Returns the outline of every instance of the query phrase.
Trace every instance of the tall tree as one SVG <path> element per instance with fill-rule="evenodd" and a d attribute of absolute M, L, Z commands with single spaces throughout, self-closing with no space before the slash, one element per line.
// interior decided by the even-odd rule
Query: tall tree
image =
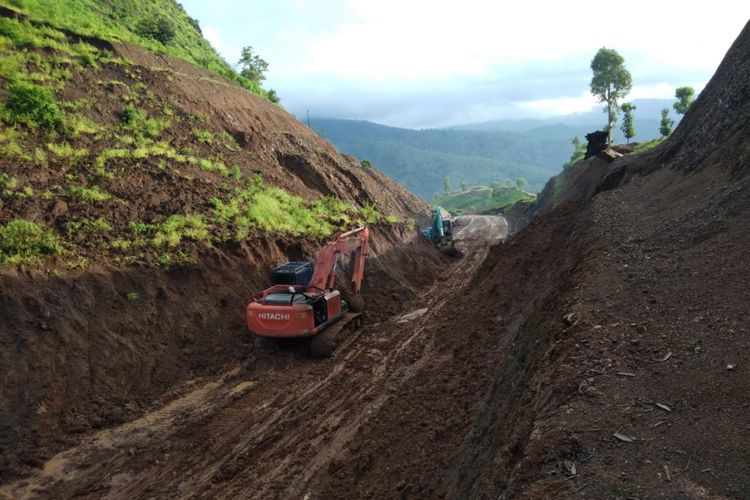
<path fill-rule="evenodd" d="M 664 138 L 670 135 L 672 131 L 672 127 L 674 122 L 669 116 L 669 109 L 664 107 L 661 111 L 660 133 Z"/>
<path fill-rule="evenodd" d="M 520 190 L 524 190 L 528 184 L 528 182 L 525 178 L 521 177 L 518 177 L 516 181 L 516 187 Z"/>
<path fill-rule="evenodd" d="M 452 187 L 450 179 L 447 175 L 444 179 L 444 192 L 446 193 L 450 192 Z"/>
<path fill-rule="evenodd" d="M 591 93 L 598 98 L 600 103 L 606 103 L 608 143 L 612 144 L 612 130 L 616 121 L 618 109 L 618 100 L 628 94 L 632 87 L 632 78 L 630 72 L 624 67 L 624 60 L 616 50 L 603 47 L 596 54 L 591 63 L 593 75 L 590 85 Z"/>
<path fill-rule="evenodd" d="M 623 133 L 626 138 L 627 144 L 636 134 L 633 112 L 637 107 L 632 103 L 624 103 L 620 106 L 623 113 L 623 122 L 621 128 Z"/>
<path fill-rule="evenodd" d="M 255 54 L 252 46 L 247 46 L 242 49 L 240 61 L 238 63 L 241 67 L 240 73 L 243 77 L 256 82 L 260 82 L 265 79 L 265 73 L 268 69 L 268 63 L 257 54 Z"/>
<path fill-rule="evenodd" d="M 675 111 L 679 114 L 685 114 L 690 106 L 694 100 L 693 97 L 696 91 L 691 87 L 686 86 L 677 88 L 675 92 L 675 97 L 679 100 L 673 104 Z"/>

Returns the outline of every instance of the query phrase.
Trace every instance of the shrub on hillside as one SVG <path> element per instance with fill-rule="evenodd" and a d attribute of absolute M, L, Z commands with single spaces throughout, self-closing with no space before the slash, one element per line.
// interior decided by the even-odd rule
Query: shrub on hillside
<path fill-rule="evenodd" d="M 128 104 L 123 109 L 120 115 L 121 122 L 126 125 L 133 125 L 137 122 L 142 119 L 142 116 L 138 109 L 135 106 Z"/>
<path fill-rule="evenodd" d="M 33 222 L 19 219 L 10 222 L 4 226 L 0 226 L 0 264 L 13 264 L 45 254 L 55 255 L 61 253 L 61 247 L 57 235 L 50 230 L 43 230 Z"/>
<path fill-rule="evenodd" d="M 54 97 L 51 92 L 44 88 L 33 84 L 22 82 L 18 82 L 11 85 L 8 89 L 8 95 L 5 105 L 4 120 L 12 124 L 17 123 L 25 123 L 31 125 L 36 125 L 47 128 L 55 128 L 61 126 L 63 122 L 63 116 L 55 101 Z"/>
<path fill-rule="evenodd" d="M 137 32 L 141 37 L 154 39 L 165 45 L 171 42 L 175 36 L 175 29 L 172 21 L 164 17 L 159 16 L 154 18 L 144 18 L 139 21 L 137 28 Z"/>

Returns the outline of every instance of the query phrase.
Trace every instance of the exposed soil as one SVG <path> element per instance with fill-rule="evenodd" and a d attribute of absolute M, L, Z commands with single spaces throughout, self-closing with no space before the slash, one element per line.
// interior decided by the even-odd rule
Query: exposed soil
<path fill-rule="evenodd" d="M 426 327 L 440 318 L 451 314 L 451 294 L 476 268 L 488 251 L 487 241 L 503 238 L 504 225 L 499 217 L 492 223 L 479 223 L 485 230 L 458 231 L 472 238 L 460 243 L 467 257 L 445 265 L 439 281 L 428 288 L 424 277 L 414 283 L 422 288 L 410 299 L 403 288 L 382 289 L 382 276 L 371 276 L 369 264 L 365 282 L 377 282 L 383 295 L 394 303 L 392 311 L 428 310 L 411 320 L 399 315 L 376 321 L 389 307 L 367 292 L 368 320 L 364 327 L 345 340 L 333 359 L 322 361 L 308 357 L 304 342 L 288 342 L 280 352 L 254 352 L 235 343 L 243 352 L 218 375 L 190 380 L 164 397 L 163 403 L 141 417 L 121 425 L 84 436 L 76 446 L 54 456 L 29 477 L 3 487 L 2 492 L 11 497 L 45 496 L 63 498 L 74 496 L 104 497 L 185 496 L 239 497 L 304 497 L 319 480 L 349 465 L 340 461 L 340 455 L 350 449 L 351 442 L 369 429 L 374 419 L 387 412 L 399 395 L 427 367 L 444 362 L 444 356 L 435 352 L 434 337 L 423 334 Z M 400 246 L 392 257 L 385 252 L 376 260 L 390 268 L 397 259 L 412 275 L 420 272 L 413 248 L 406 255 Z M 464 227 L 472 227 L 471 218 Z M 404 265 L 407 257 L 413 264 Z"/>
<path fill-rule="evenodd" d="M 265 245 L 207 254 L 199 265 L 181 267 L 168 272 L 151 269 L 120 269 L 104 268 L 83 274 L 75 280 L 49 277 L 41 288 L 38 276 L 31 285 L 24 275 L 6 276 L 0 296 L 0 309 L 6 329 L 1 342 L 4 373 L 0 414 L 2 457 L 0 471 L 6 480 L 42 463 L 40 459 L 65 446 L 75 443 L 88 432 L 132 419 L 151 406 L 155 398 L 179 388 L 185 380 L 217 373 L 242 361 L 253 365 L 258 352 L 246 330 L 244 308 L 251 295 L 268 285 L 270 267 L 287 260 L 311 259 L 319 249 L 314 243 L 298 244 L 268 241 Z M 373 306 L 367 321 L 375 321 L 403 307 L 401 297 L 408 297 L 434 281 L 438 267 L 446 259 L 412 231 L 374 228 L 362 296 Z M 138 293 L 138 300 L 128 300 L 128 293 Z"/>
<path fill-rule="evenodd" d="M 374 168 L 363 168 L 355 158 L 339 153 L 332 144 L 320 138 L 314 131 L 279 107 L 244 90 L 202 69 L 183 61 L 146 51 L 136 45 L 124 44 L 114 46 L 115 54 L 132 60 L 142 72 L 142 80 L 152 92 L 189 116 L 205 117 L 211 130 L 226 131 L 236 139 L 242 149 L 232 160 L 253 172 L 260 172 L 264 179 L 293 193 L 308 197 L 332 195 L 364 205 L 373 202 L 385 213 L 401 214 L 422 219 L 428 209 L 427 205 L 404 187 Z"/>

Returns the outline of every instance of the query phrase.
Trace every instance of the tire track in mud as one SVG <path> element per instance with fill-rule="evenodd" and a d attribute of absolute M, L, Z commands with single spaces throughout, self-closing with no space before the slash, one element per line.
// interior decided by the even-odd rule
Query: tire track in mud
<path fill-rule="evenodd" d="M 100 432 L 83 440 L 78 446 L 54 456 L 32 477 L 0 488 L 0 493 L 15 498 L 91 496 L 109 498 L 122 498 L 211 496 L 216 498 L 247 497 L 305 497 L 316 474 L 336 472 L 336 458 L 368 420 L 386 408 L 389 400 L 426 365 L 441 362 L 432 350 L 432 338 L 422 333 L 438 318 L 454 292 L 458 292 L 483 261 L 491 243 L 499 242 L 507 234 L 507 224 L 502 217 L 470 216 L 458 218 L 455 231 L 456 246 L 465 256 L 446 268 L 446 275 L 404 308 L 404 313 L 427 306 L 427 314 L 399 324 L 400 315 L 383 322 L 364 326 L 351 341 L 344 344 L 332 359 L 323 361 L 307 358 L 302 345 L 261 357 L 254 366 L 238 367 L 202 384 L 175 400 L 133 422 Z"/>

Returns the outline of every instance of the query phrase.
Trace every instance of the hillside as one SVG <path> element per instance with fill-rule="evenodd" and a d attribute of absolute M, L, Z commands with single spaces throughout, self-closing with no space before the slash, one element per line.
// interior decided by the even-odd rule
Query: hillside
<path fill-rule="evenodd" d="M 0 59 L 11 71 L 4 72 L 5 121 L 2 132 L 3 223 L 7 234 L 18 233 L 18 241 L 3 248 L 0 257 L 5 264 L 31 260 L 38 254 L 57 255 L 65 267 L 85 267 L 92 258 L 125 263 L 192 261 L 186 246 L 209 248 L 214 242 L 239 241 L 258 232 L 273 231 L 279 234 L 329 236 L 338 226 L 349 227 L 365 221 L 372 223 L 389 214 L 394 222 L 416 214 L 410 207 L 420 206 L 404 189 L 391 183 L 392 193 L 381 195 L 376 186 L 387 182 L 379 172 L 365 170 L 310 134 L 304 125 L 290 121 L 285 111 L 194 65 L 147 51 L 136 44 L 74 39 L 50 26 L 30 24 L 25 18 L 1 17 L 5 37 Z M 253 202 L 257 208 L 247 210 L 246 203 Z"/>
<path fill-rule="evenodd" d="M 421 197 L 428 199 L 443 191 L 443 181 L 447 176 L 455 187 L 463 183 L 473 185 L 516 180 L 519 176 L 528 179 L 530 191 L 539 191 L 549 178 L 560 171 L 563 164 L 568 161 L 572 152 L 571 140 L 575 135 L 582 139 L 588 133 L 601 128 L 604 118 L 599 108 L 588 113 L 575 114 L 542 120 L 512 120 L 473 124 L 436 130 L 415 130 L 390 127 L 364 121 L 329 119 L 310 119 L 310 126 L 341 150 L 360 159 L 365 159 Z M 638 108 L 636 112 L 636 141 L 643 142 L 659 137 L 659 110 L 663 107 L 671 108 L 672 100 L 643 99 L 634 101 Z M 618 124 L 614 140 L 624 143 Z M 677 126 L 681 117 L 672 112 L 672 116 Z"/>
<path fill-rule="evenodd" d="M 175 1 L 151 0 L 118 0 L 114 2 L 91 0 L 58 0 L 51 2 L 44 0 L 1 0 L 0 6 L 5 8 L 4 16 L 14 17 L 16 12 L 32 23 L 39 22 L 69 34 L 114 42 L 131 42 L 157 53 L 167 54 L 190 62 L 230 79 L 244 88 L 258 95 L 265 96 L 266 92 L 258 83 L 242 77 L 223 59 L 203 36 L 198 21 L 188 16 L 181 5 Z M 22 39 L 27 30 L 19 30 L 6 22 L 4 35 L 13 37 L 11 32 L 18 32 Z M 23 40 L 36 46 L 33 37 Z"/>
<path fill-rule="evenodd" d="M 362 160 L 367 159 L 378 169 L 405 185 L 409 190 L 426 199 L 443 190 L 444 178 L 448 177 L 455 187 L 463 182 L 470 184 L 489 184 L 496 181 L 515 181 L 519 176 L 528 179 L 530 191 L 539 189 L 550 176 L 559 171 L 563 163 L 569 159 L 572 148 L 569 137 L 560 135 L 539 140 L 532 134 L 486 131 L 460 131 L 447 129 L 417 130 L 394 128 L 363 121 L 324 119 L 310 119 L 310 126 L 341 150 Z"/>
<path fill-rule="evenodd" d="M 750 311 L 747 300 L 750 199 L 750 82 L 750 26 L 748 22 L 697 102 L 668 141 L 647 154 L 623 157 L 610 164 L 598 159 L 582 162 L 557 180 L 557 203 L 540 202 L 537 218 L 504 244 L 493 247 L 477 273 L 426 330 L 425 354 L 414 363 L 421 367 L 412 379 L 336 459 L 336 472 L 313 482 L 312 491 L 322 497 L 350 495 L 377 497 L 392 495 L 462 498 L 747 498 L 750 493 L 747 440 L 750 418 L 746 405 L 750 397 Z"/>

